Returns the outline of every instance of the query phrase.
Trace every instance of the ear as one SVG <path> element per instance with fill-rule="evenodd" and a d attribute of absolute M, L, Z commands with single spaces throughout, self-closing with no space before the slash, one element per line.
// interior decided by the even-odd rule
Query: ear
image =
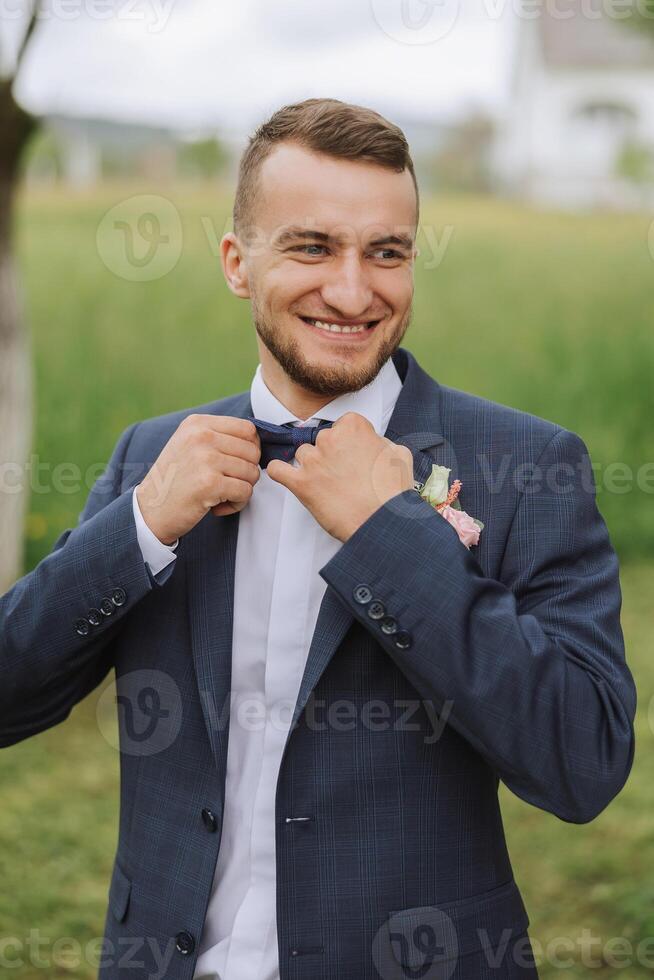
<path fill-rule="evenodd" d="M 223 236 L 220 245 L 220 255 L 223 272 L 228 286 L 235 295 L 241 298 L 250 298 L 247 270 L 247 262 L 244 248 L 234 232 L 229 232 Z"/>

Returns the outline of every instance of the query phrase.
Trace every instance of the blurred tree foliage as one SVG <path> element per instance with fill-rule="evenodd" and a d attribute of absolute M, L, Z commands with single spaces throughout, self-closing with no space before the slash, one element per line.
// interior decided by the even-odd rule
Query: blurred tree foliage
<path fill-rule="evenodd" d="M 45 128 L 41 127 L 37 131 L 28 144 L 21 161 L 21 170 L 22 176 L 29 169 L 30 175 L 39 179 L 48 179 L 57 180 L 61 178 L 63 173 L 63 164 L 61 148 L 58 140 L 54 133 Z"/>
<path fill-rule="evenodd" d="M 618 175 L 639 184 L 644 184 L 654 180 L 654 154 L 651 146 L 636 140 L 628 140 L 624 145 L 617 159 L 616 168 Z"/>
<path fill-rule="evenodd" d="M 229 158 L 229 154 L 221 142 L 215 138 L 204 139 L 181 143 L 178 148 L 177 158 L 178 172 L 183 176 L 210 178 L 219 176 L 225 171 Z"/>
<path fill-rule="evenodd" d="M 484 114 L 475 113 L 465 119 L 450 131 L 426 165 L 429 184 L 438 191 L 447 190 L 480 193 L 491 191 L 493 185 L 490 163 L 490 154 L 494 136 L 494 125 L 492 120 Z"/>
<path fill-rule="evenodd" d="M 21 5 L 25 28 L 12 64 L 7 65 L 5 29 L 0 34 L 0 129 L 0 461 L 24 469 L 31 443 L 32 427 L 32 394 L 33 382 L 29 331 L 24 321 L 22 297 L 14 253 L 14 206 L 21 175 L 23 157 L 30 140 L 39 127 L 39 120 L 20 105 L 14 96 L 14 84 L 35 29 L 40 8 L 40 0 Z M 22 534 L 28 494 L 26 481 L 13 493 L 0 494 L 0 595 L 12 584 L 22 571 Z"/>
<path fill-rule="evenodd" d="M 618 21 L 637 28 L 648 31 L 654 36 L 654 0 L 631 0 L 630 4 L 625 5 L 624 0 L 611 0 L 611 4 L 615 12 L 615 16 Z"/>

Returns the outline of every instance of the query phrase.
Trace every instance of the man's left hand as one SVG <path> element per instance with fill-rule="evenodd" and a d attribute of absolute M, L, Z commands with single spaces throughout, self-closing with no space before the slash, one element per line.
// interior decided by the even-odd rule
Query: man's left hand
<path fill-rule="evenodd" d="M 267 472 L 272 479 L 288 488 L 312 514 L 316 520 L 329 534 L 344 542 L 380 507 L 394 496 L 413 487 L 413 456 L 410 449 L 377 434 L 372 424 L 361 414 L 350 412 L 340 417 L 332 426 L 317 433 L 315 445 L 303 444 L 295 452 L 296 466 L 278 459 L 268 462 Z"/>

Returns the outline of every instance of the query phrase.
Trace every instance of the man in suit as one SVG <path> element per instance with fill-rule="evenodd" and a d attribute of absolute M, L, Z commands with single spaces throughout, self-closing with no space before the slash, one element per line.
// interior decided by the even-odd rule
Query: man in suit
<path fill-rule="evenodd" d="M 369 109 L 318 98 L 283 108 L 255 132 L 241 160 L 232 232 L 221 241 L 222 268 L 232 293 L 251 302 L 260 361 L 248 392 L 130 425 L 119 438 L 106 471 L 91 491 L 78 526 L 63 533 L 51 553 L 1 599 L 1 744 L 9 745 L 58 723 L 115 668 L 120 728 L 121 800 L 119 839 L 109 891 L 100 977 L 185 980 L 339 980 L 536 977 L 526 913 L 507 852 L 497 794 L 500 779 L 520 798 L 573 824 L 593 820 L 622 789 L 633 763 L 635 691 L 622 644 L 618 563 L 596 503 L 591 463 L 581 437 L 554 423 L 437 383 L 401 345 L 411 314 L 419 194 L 407 143 L 400 129 Z M 485 526 L 473 545 L 419 492 L 435 464 L 460 482 L 459 506 Z"/>

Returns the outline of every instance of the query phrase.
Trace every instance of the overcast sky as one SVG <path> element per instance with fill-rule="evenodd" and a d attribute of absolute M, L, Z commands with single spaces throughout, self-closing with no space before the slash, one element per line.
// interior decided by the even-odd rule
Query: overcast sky
<path fill-rule="evenodd" d="M 331 96 L 372 106 L 385 113 L 425 119 L 447 119 L 469 108 L 496 107 L 505 100 L 515 22 L 512 4 L 486 0 L 270 0 L 239 0 L 228 5 L 220 0 L 48 0 L 15 90 L 21 101 L 31 110 L 95 115 L 186 127 L 219 126 L 241 133 L 282 104 L 313 96 Z M 0 37 L 19 29 L 15 12 L 25 0 L 0 0 Z"/>

